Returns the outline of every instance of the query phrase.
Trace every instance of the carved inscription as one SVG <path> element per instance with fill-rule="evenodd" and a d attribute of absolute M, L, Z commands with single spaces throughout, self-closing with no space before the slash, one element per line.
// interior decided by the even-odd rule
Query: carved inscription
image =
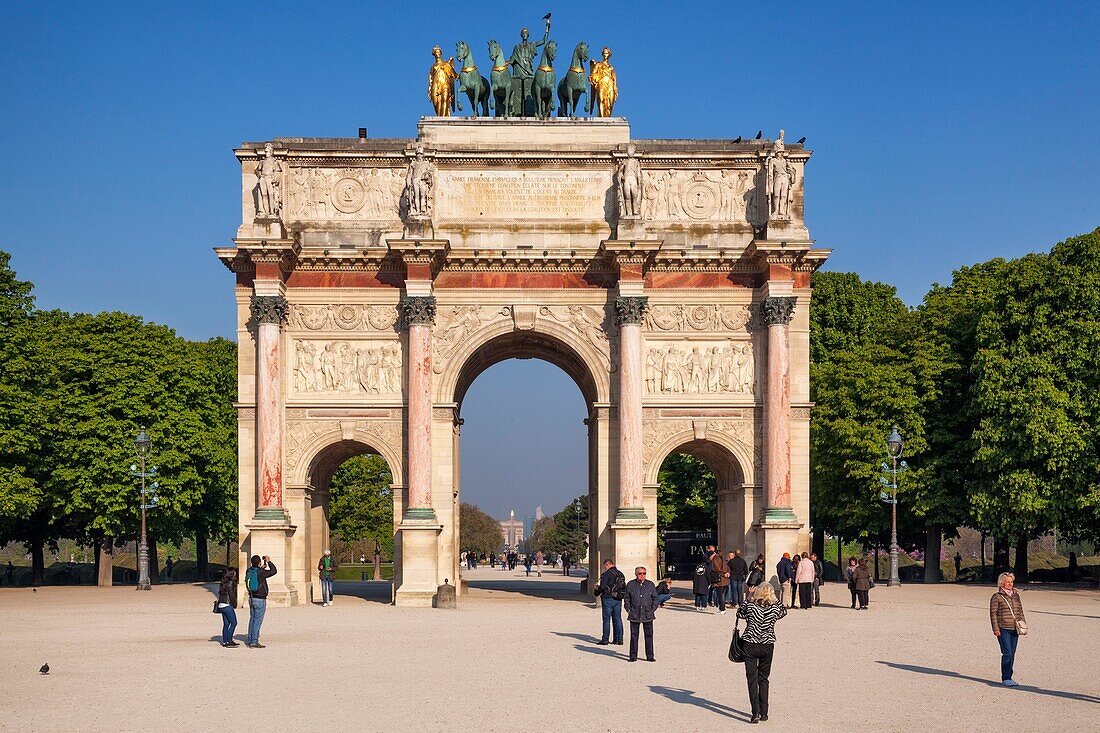
<path fill-rule="evenodd" d="M 294 393 L 395 395 L 401 392 L 401 352 L 397 341 L 335 341 L 295 341 L 292 386 Z"/>
<path fill-rule="evenodd" d="M 754 362 L 752 344 L 748 342 L 730 342 L 725 345 L 709 344 L 693 345 L 673 345 L 649 348 L 646 355 L 645 368 L 646 393 L 660 395 L 687 394 L 741 394 L 748 395 L 753 393 Z"/>
<path fill-rule="evenodd" d="M 605 206 L 612 183 L 610 171 L 466 172 L 445 172 L 438 173 L 440 191 L 437 204 L 440 217 L 455 219 L 550 219 L 600 220 L 605 219 Z"/>

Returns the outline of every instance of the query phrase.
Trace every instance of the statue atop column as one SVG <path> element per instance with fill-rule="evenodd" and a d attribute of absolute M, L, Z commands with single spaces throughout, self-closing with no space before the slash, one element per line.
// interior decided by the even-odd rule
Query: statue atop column
<path fill-rule="evenodd" d="M 640 218 L 642 198 L 641 193 L 641 172 L 640 163 L 636 155 L 635 145 L 632 143 L 627 146 L 627 155 L 620 162 L 616 176 L 619 196 L 619 218 Z"/>
<path fill-rule="evenodd" d="M 767 180 L 769 204 L 769 214 L 771 219 L 790 219 L 790 207 L 793 199 L 794 189 L 797 178 L 797 170 L 787 156 L 784 141 L 784 131 L 781 130 L 767 164 Z"/>
<path fill-rule="evenodd" d="M 273 154 L 273 147 L 272 143 L 266 143 L 264 147 L 265 155 L 257 167 L 255 173 L 257 178 L 256 197 L 256 218 L 260 220 L 271 220 L 279 218 L 282 206 L 281 189 L 281 180 L 282 166 Z"/>
<path fill-rule="evenodd" d="M 520 102 L 520 116 L 526 116 L 528 98 L 531 94 L 534 77 L 533 62 L 539 47 L 543 46 L 549 40 L 550 22 L 550 13 L 543 17 L 546 22 L 543 40 L 534 43 L 529 41 L 529 32 L 527 28 L 521 29 L 521 42 L 514 46 L 511 57 L 506 63 L 511 67 L 513 79 L 519 80 Z"/>
<path fill-rule="evenodd" d="M 602 51 L 602 60 L 598 62 L 590 61 L 590 69 L 589 80 L 592 86 L 592 90 L 589 96 L 588 113 L 592 113 L 593 105 L 597 105 L 598 117 L 608 117 L 612 116 L 614 105 L 618 97 L 617 79 L 615 71 L 609 60 L 611 56 L 611 49 L 605 46 Z"/>

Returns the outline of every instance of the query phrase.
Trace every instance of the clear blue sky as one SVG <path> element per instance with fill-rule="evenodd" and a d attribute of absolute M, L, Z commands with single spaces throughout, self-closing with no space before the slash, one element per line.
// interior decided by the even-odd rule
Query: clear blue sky
<path fill-rule="evenodd" d="M 584 39 L 594 48 L 611 45 L 622 92 L 616 111 L 630 120 L 634 137 L 732 137 L 786 129 L 790 140 L 806 135 L 815 154 L 807 171 L 806 218 L 818 245 L 835 250 L 828 267 L 895 284 L 908 304 L 917 304 L 931 282 L 946 282 L 957 266 L 1037 250 L 1100 225 L 1097 173 L 1100 168 L 1100 56 L 1096 49 L 1100 3 L 783 4 L 709 3 L 446 3 L 14 3 L 1 4 L 5 41 L 0 47 L 0 130 L 8 158 L 0 169 L 0 241 L 21 276 L 36 282 L 39 305 L 77 311 L 124 310 L 173 326 L 186 337 L 232 336 L 231 278 L 209 250 L 228 243 L 239 220 L 239 173 L 230 149 L 242 141 L 284 136 L 353 136 L 361 125 L 377 136 L 414 136 L 417 117 L 430 111 L 424 90 L 431 46 L 439 42 L 450 55 L 457 39 L 467 39 L 482 65 L 489 37 L 512 45 L 522 24 L 538 33 L 546 10 L 554 11 L 553 37 L 567 49 Z M 464 485 L 469 496 L 495 514 L 556 508 L 578 494 L 584 479 L 584 411 L 578 389 L 552 367 L 509 361 L 478 378 L 465 405 Z M 571 436 L 553 472 L 523 470 L 538 458 L 531 441 L 565 431 Z M 530 403 L 494 402 L 493 394 L 524 395 Z M 503 454 L 492 447 L 514 438 L 518 451 Z"/>

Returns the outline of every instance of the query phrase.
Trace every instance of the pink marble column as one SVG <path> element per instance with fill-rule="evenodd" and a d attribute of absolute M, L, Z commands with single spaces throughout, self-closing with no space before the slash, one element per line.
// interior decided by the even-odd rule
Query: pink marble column
<path fill-rule="evenodd" d="M 791 431 L 789 333 L 789 326 L 795 303 L 794 297 L 768 297 L 761 303 L 761 314 L 768 330 L 768 343 L 767 386 L 765 412 L 765 472 L 767 504 L 764 521 L 789 521 L 794 519 L 791 503 Z"/>
<path fill-rule="evenodd" d="M 407 346 L 407 366 L 408 384 L 407 407 L 408 462 L 407 471 L 408 501 L 405 511 L 405 519 L 435 520 L 431 499 L 432 454 L 431 450 L 432 408 L 431 383 L 431 333 L 435 315 L 435 298 L 431 296 L 409 296 L 402 301 L 403 316 L 408 331 Z"/>
<path fill-rule="evenodd" d="M 642 502 L 643 480 L 642 457 L 642 408 L 643 364 L 641 326 L 647 306 L 647 298 L 643 296 L 618 297 L 615 303 L 619 328 L 619 473 L 620 479 L 617 521 L 645 520 L 646 516 Z"/>
<path fill-rule="evenodd" d="M 283 499 L 282 451 L 283 447 L 282 418 L 281 356 L 280 349 L 282 324 L 286 321 L 288 306 L 285 298 L 277 295 L 253 295 L 250 306 L 251 314 L 257 325 L 256 432 L 258 495 L 256 518 L 284 518 Z"/>

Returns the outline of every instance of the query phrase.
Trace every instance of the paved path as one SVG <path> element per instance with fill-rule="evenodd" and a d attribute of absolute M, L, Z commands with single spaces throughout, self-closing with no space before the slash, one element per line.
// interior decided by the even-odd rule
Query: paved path
<path fill-rule="evenodd" d="M 174 585 L 139 594 L 131 588 L 0 589 L 0 729 L 18 731 L 194 731 L 231 728 L 263 730 L 586 731 L 656 730 L 713 732 L 743 725 L 748 708 L 742 668 L 724 659 L 734 618 L 691 611 L 686 592 L 658 616 L 656 663 L 627 664 L 618 647 L 596 647 L 600 613 L 559 575 L 528 582 L 519 578 L 473 580 L 474 590 L 459 610 L 397 609 L 374 599 L 389 593 L 382 585 L 360 597 L 339 594 L 333 608 L 310 606 L 269 610 L 262 637 L 267 650 L 223 649 L 215 640 L 221 624 L 211 612 L 210 586 Z M 826 607 L 794 612 L 781 622 L 773 676 L 770 730 L 880 731 L 997 730 L 1006 719 L 1013 731 L 1084 730 L 1100 718 L 1100 597 L 1096 591 L 1024 590 L 1032 633 L 1020 643 L 1015 691 L 998 686 L 998 650 L 987 624 L 988 589 L 956 586 L 875 588 L 870 612 L 849 611 L 846 588 L 831 583 L 822 590 Z M 604 696 L 618 700 L 622 712 L 609 717 Z M 53 673 L 43 678 L 36 670 L 48 661 Z"/>

